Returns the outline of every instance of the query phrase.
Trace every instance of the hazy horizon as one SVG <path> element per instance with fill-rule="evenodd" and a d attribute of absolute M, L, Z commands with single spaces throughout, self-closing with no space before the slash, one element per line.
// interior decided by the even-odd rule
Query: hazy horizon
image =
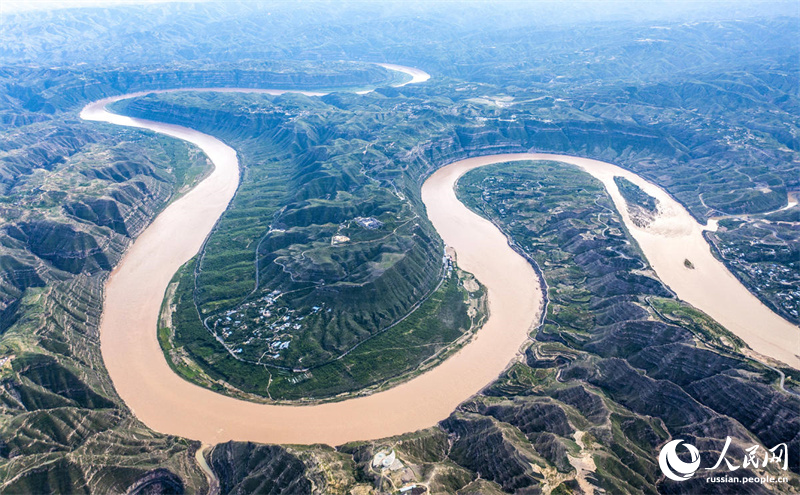
<path fill-rule="evenodd" d="M 747 1 L 725 0 L 715 0 L 699 2 L 690 0 L 651 0 L 644 2 L 638 2 L 634 0 L 582 0 L 566 2 L 560 2 L 552 0 L 497 0 L 488 2 L 477 0 L 451 0 L 402 2 L 392 1 L 378 3 L 361 0 L 352 0 L 337 3 L 346 9 L 360 4 L 391 9 L 398 6 L 412 10 L 435 9 L 444 4 L 456 4 L 477 7 L 491 6 L 504 10 L 554 9 L 567 11 L 579 8 L 579 14 L 594 14 L 601 18 L 627 13 L 650 17 L 668 17 L 685 13 L 701 13 L 706 14 L 717 11 L 728 16 L 740 14 L 745 15 L 774 14 L 776 9 L 783 14 L 800 15 L 800 2 L 788 0 L 751 0 Z M 266 2 L 251 0 L 241 0 L 230 2 L 212 0 L 10 0 L 0 3 L 0 14 L 11 14 L 38 11 L 51 11 L 84 8 L 144 7 L 159 4 L 214 4 L 239 5 L 258 9 L 287 6 L 289 2 L 276 1 Z M 331 4 L 326 1 L 311 1 L 304 4 Z M 764 10 L 771 9 L 770 13 Z"/>

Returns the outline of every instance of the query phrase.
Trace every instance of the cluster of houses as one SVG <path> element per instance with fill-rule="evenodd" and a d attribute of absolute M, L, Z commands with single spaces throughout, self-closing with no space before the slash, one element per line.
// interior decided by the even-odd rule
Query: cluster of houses
<path fill-rule="evenodd" d="M 774 292 L 776 304 L 796 319 L 800 316 L 797 309 L 800 305 L 800 290 L 797 285 L 797 272 L 791 268 L 775 262 L 743 262 L 747 257 L 740 248 L 721 245 L 719 249 L 726 260 L 748 274 L 757 291 L 762 292 Z M 788 247 L 781 246 L 777 248 L 766 248 L 762 245 L 758 245 L 761 256 L 789 255 Z M 759 244 L 751 241 L 750 246 Z"/>
<path fill-rule="evenodd" d="M 382 222 L 377 219 L 373 217 L 357 217 L 354 219 L 357 224 L 363 228 L 370 230 L 374 230 L 378 229 L 383 226 L 383 222 Z"/>
<path fill-rule="evenodd" d="M 442 259 L 444 268 L 446 270 L 446 274 L 448 278 L 453 275 L 452 274 L 454 266 L 454 262 L 451 256 L 445 251 Z"/>
<path fill-rule="evenodd" d="M 234 354 L 242 354 L 247 346 L 255 344 L 258 348 L 254 350 L 261 358 L 278 359 L 283 351 L 289 348 L 293 338 L 303 327 L 302 321 L 309 315 L 301 315 L 297 310 L 276 304 L 282 292 L 276 290 L 259 299 L 247 302 L 234 309 L 228 310 L 217 317 L 212 323 L 214 332 L 226 342 Z M 319 306 L 314 306 L 309 314 L 316 314 L 323 309 Z"/>
<path fill-rule="evenodd" d="M 380 228 L 384 225 L 381 221 L 373 217 L 359 217 L 361 216 L 353 218 L 357 225 L 367 230 L 376 230 Z M 347 243 L 351 241 L 350 237 L 340 234 L 332 235 L 331 244 L 333 246 Z M 340 230 L 348 226 L 350 221 L 340 224 Z"/>

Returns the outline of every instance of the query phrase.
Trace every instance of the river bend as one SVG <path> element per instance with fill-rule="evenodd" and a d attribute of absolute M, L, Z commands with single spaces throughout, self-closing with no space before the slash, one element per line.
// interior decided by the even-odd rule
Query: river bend
<path fill-rule="evenodd" d="M 470 170 L 487 164 L 523 160 L 553 160 L 576 165 L 603 182 L 627 225 L 659 277 L 682 298 L 706 312 L 761 353 L 800 368 L 800 330 L 770 311 L 712 256 L 699 225 L 682 206 L 661 189 L 626 170 L 604 162 L 561 155 L 525 153 L 487 156 L 459 161 L 437 170 L 422 186 L 422 198 L 434 227 L 447 245 L 455 249 L 460 267 L 472 273 L 487 287 L 490 317 L 471 342 L 438 366 L 389 390 L 340 402 L 303 406 L 258 404 L 228 397 L 185 381 L 170 369 L 159 345 L 156 331 L 162 299 L 173 274 L 200 250 L 204 240 L 233 197 L 239 181 L 239 167 L 235 151 L 216 138 L 185 127 L 118 115 L 105 110 L 108 103 L 149 93 L 143 92 L 104 99 L 88 105 L 81 113 L 83 119 L 146 129 L 193 143 L 203 150 L 214 164 L 213 172 L 193 189 L 169 205 L 136 239 L 107 281 L 100 333 L 102 356 L 117 392 L 140 420 L 156 431 L 211 443 L 233 440 L 267 443 L 325 444 L 336 445 L 351 441 L 381 438 L 429 427 L 446 418 L 461 403 L 493 381 L 517 356 L 540 318 L 543 302 L 538 276 L 524 258 L 511 249 L 502 233 L 489 221 L 472 212 L 457 200 L 453 187 L 460 176 Z M 660 201 L 661 212 L 650 227 L 643 230 L 632 223 L 613 179 L 615 175 L 626 177 Z M 418 69 L 386 66 L 412 75 L 411 83 L 426 81 L 429 76 Z M 235 91 L 280 94 L 283 90 L 221 89 L 202 88 L 206 91 Z M 688 270 L 682 261 L 690 258 L 696 269 Z"/>

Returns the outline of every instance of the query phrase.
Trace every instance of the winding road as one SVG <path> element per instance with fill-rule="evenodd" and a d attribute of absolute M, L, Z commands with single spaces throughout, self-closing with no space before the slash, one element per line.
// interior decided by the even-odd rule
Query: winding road
<path fill-rule="evenodd" d="M 324 443 L 336 445 L 351 441 L 381 438 L 433 426 L 448 416 L 459 404 L 493 381 L 515 359 L 539 318 L 543 300 L 537 275 L 527 261 L 509 247 L 506 238 L 492 223 L 469 210 L 456 198 L 454 187 L 458 178 L 471 169 L 494 163 L 524 160 L 553 160 L 576 165 L 603 182 L 632 234 L 661 279 L 683 299 L 708 313 L 751 345 L 758 352 L 800 368 L 800 330 L 771 312 L 741 285 L 713 256 L 697 222 L 663 190 L 626 170 L 604 162 L 561 155 L 530 153 L 487 156 L 463 160 L 438 169 L 422 186 L 422 197 L 430 219 L 444 242 L 456 251 L 460 267 L 470 272 L 487 287 L 490 317 L 471 342 L 437 367 L 389 390 L 340 402 L 305 406 L 263 405 L 227 397 L 185 381 L 170 370 L 158 342 L 156 331 L 162 298 L 173 273 L 198 252 L 204 240 L 233 197 L 240 177 L 236 151 L 215 138 L 185 127 L 120 116 L 104 109 L 108 103 L 149 93 L 142 92 L 105 99 L 88 105 L 81 113 L 83 119 L 147 129 L 194 143 L 206 153 L 216 166 L 210 175 L 190 191 L 167 207 L 135 241 L 107 281 L 100 333 L 103 359 L 118 393 L 139 419 L 154 430 L 212 444 L 230 440 L 301 444 Z M 612 177 L 624 176 L 660 201 L 662 211 L 646 230 L 632 223 Z M 387 66 L 413 75 L 409 83 L 427 81 L 428 75 L 416 69 Z M 279 94 L 285 91 L 224 88 L 220 90 Z M 683 259 L 690 259 L 696 269 L 685 268 Z"/>

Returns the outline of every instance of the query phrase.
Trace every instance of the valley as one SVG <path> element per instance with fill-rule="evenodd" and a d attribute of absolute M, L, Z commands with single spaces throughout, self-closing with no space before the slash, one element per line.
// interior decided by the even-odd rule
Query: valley
<path fill-rule="evenodd" d="M 307 406 L 292 413 L 291 422 L 280 426 L 277 406 L 262 406 L 262 413 L 269 413 L 273 420 L 265 431 L 267 435 L 291 435 L 287 437 L 262 438 L 258 432 L 253 430 L 252 421 L 246 418 L 245 413 L 255 414 L 257 410 L 241 404 L 236 413 L 223 414 L 236 419 L 220 430 L 220 411 L 225 411 L 226 403 L 220 398 L 212 409 L 216 419 L 204 418 L 198 422 L 210 430 L 206 433 L 186 433 L 191 416 L 198 417 L 197 412 L 188 412 L 184 415 L 177 414 L 182 402 L 194 410 L 193 404 L 198 403 L 200 391 L 192 389 L 187 385 L 182 385 L 188 399 L 181 399 L 177 382 L 170 368 L 163 365 L 161 352 L 154 352 L 154 340 L 152 331 L 137 337 L 122 329 L 131 322 L 132 315 L 123 311 L 119 312 L 119 322 L 116 321 L 114 301 L 116 282 L 121 289 L 120 301 L 131 301 L 130 297 L 122 294 L 131 287 L 141 287 L 143 282 L 136 282 L 136 272 L 125 271 L 126 262 L 137 266 L 137 256 L 148 260 L 153 265 L 156 246 L 163 257 L 166 236 L 173 236 L 175 227 L 180 223 L 196 229 L 197 221 L 186 221 L 186 216 L 169 221 L 162 227 L 156 222 L 153 229 L 156 233 L 144 239 L 151 241 L 153 248 L 146 243 L 136 243 L 128 255 L 133 257 L 124 261 L 122 271 L 117 273 L 107 291 L 107 305 L 111 312 L 104 321 L 106 335 L 110 336 L 106 361 L 110 365 L 116 361 L 125 372 L 116 374 L 122 378 L 136 376 L 136 384 L 126 385 L 122 382 L 115 382 L 117 388 L 129 402 L 137 400 L 133 394 L 138 389 L 143 399 L 139 401 L 140 406 L 134 406 L 134 410 L 142 411 L 153 402 L 152 396 L 158 383 L 164 392 L 163 399 L 156 402 L 159 406 L 155 409 L 149 406 L 153 416 L 149 423 L 159 430 L 158 424 L 166 424 L 163 416 L 157 418 L 157 410 L 163 410 L 162 404 L 170 399 L 172 406 L 167 408 L 170 412 L 169 421 L 173 421 L 178 434 L 189 436 L 208 442 L 222 440 L 216 436 L 221 431 L 234 435 L 238 424 L 248 425 L 248 435 L 254 435 L 256 440 L 299 443 L 303 441 L 289 440 L 294 434 L 301 438 L 307 434 L 313 424 L 319 424 L 319 420 L 312 418 L 316 409 L 327 417 L 336 413 L 340 406 L 343 412 L 338 413 L 351 418 L 363 411 L 368 415 L 373 415 L 377 404 L 385 411 L 402 409 L 401 404 L 420 399 L 426 393 L 434 392 L 433 396 L 443 399 L 445 389 L 434 387 L 435 383 L 453 383 L 453 378 L 439 378 L 447 372 L 457 373 L 463 385 L 466 368 L 457 366 L 458 362 L 472 362 L 472 355 L 482 355 L 481 361 L 487 362 L 487 349 L 474 354 L 478 343 L 488 341 L 484 335 L 493 333 L 492 329 L 500 326 L 495 321 L 501 321 L 505 314 L 517 314 L 508 321 L 520 321 L 513 319 L 537 314 L 527 306 L 541 298 L 537 294 L 540 286 L 531 272 L 516 285 L 508 281 L 509 273 L 527 273 L 524 269 L 486 265 L 488 258 L 496 263 L 501 262 L 498 253 L 505 251 L 510 257 L 518 259 L 525 265 L 525 260 L 504 245 L 504 240 L 495 241 L 491 244 L 485 244 L 498 236 L 492 234 L 492 224 L 483 224 L 486 234 L 475 233 L 476 225 L 483 225 L 463 213 L 461 219 L 454 213 L 462 209 L 453 192 L 457 179 L 468 170 L 491 163 L 515 160 L 551 158 L 576 164 L 602 181 L 618 207 L 625 205 L 625 200 L 621 197 L 616 185 L 620 183 L 619 177 L 624 177 L 627 184 L 634 183 L 639 197 L 651 197 L 651 207 L 658 205 L 659 215 L 646 225 L 639 225 L 631 221 L 626 208 L 620 209 L 626 230 L 631 232 L 648 257 L 657 261 L 661 278 L 665 278 L 682 293 L 687 293 L 689 301 L 695 300 L 700 308 L 707 307 L 716 312 L 715 305 L 727 305 L 730 301 L 730 293 L 718 292 L 723 296 L 717 303 L 707 298 L 709 291 L 702 289 L 703 281 L 719 288 L 720 278 L 709 277 L 709 271 L 719 270 L 721 266 L 712 256 L 708 247 L 695 249 L 689 254 L 676 246 L 693 247 L 689 236 L 694 235 L 696 247 L 698 237 L 701 244 L 705 245 L 701 233 L 701 229 L 682 208 L 661 190 L 625 170 L 600 162 L 563 156 L 530 154 L 526 155 L 499 155 L 456 162 L 439 170 L 422 186 L 422 198 L 426 205 L 428 216 L 447 245 L 454 249 L 460 265 L 475 275 L 477 279 L 487 286 L 488 304 L 492 311 L 480 333 L 482 339 L 478 339 L 438 367 L 400 387 L 359 399 L 321 406 Z M 777 334 L 775 342 L 771 347 L 769 343 L 762 344 L 757 333 L 740 330 L 738 337 L 756 344 L 750 344 L 758 350 L 779 360 L 790 361 L 794 365 L 792 353 L 781 355 L 782 343 L 799 340 L 800 334 L 796 328 L 786 322 L 787 330 L 782 334 Z M 522 341 L 515 341 L 513 332 L 508 332 L 509 323 L 503 325 L 506 330 L 501 341 L 497 341 L 498 335 L 491 339 L 494 353 L 499 355 L 499 364 L 512 359 L 527 337 L 527 332 L 536 325 L 533 320 L 513 324 L 524 330 Z M 738 318 L 745 318 L 753 312 L 755 318 L 769 318 L 773 314 L 750 295 L 746 289 L 742 288 L 733 294 L 739 294 L 738 305 L 746 309 Z M 132 121 L 137 125 L 148 126 L 155 131 L 166 129 L 174 135 L 183 132 L 182 138 L 193 138 L 197 144 L 216 142 L 211 136 L 191 135 L 193 131 L 183 131 L 177 126 L 160 128 L 160 124 L 143 121 Z M 143 300 L 132 305 L 139 309 L 150 306 L 141 323 L 134 324 L 134 328 L 153 328 L 151 321 L 156 321 L 161 304 L 147 303 Z M 220 165 L 214 171 L 236 179 L 235 167 L 231 163 L 233 159 L 229 154 Z M 184 207 L 183 202 L 189 202 L 192 198 L 187 196 L 180 204 L 186 211 L 193 211 L 197 215 L 208 220 L 209 212 L 196 206 Z M 200 245 L 203 233 L 201 229 L 194 242 L 187 247 L 181 247 L 183 253 L 190 253 Z M 689 256 L 698 264 L 697 272 L 687 270 L 679 260 L 689 259 Z M 170 270 L 176 268 L 167 249 L 164 263 L 166 275 L 171 275 Z M 146 292 L 165 293 L 166 287 L 162 279 L 155 279 L 159 285 Z M 439 184 L 436 194 L 426 193 L 426 185 L 432 181 Z M 339 442 L 328 439 L 315 439 L 311 442 L 339 443 L 351 439 L 334 437 Z M 383 417 L 387 431 L 375 436 L 389 436 L 394 427 Z M 195 200 L 208 204 L 208 193 L 200 192 Z M 139 342 L 149 342 L 149 346 L 141 347 L 141 350 L 132 352 L 132 346 Z M 429 413 L 437 409 L 433 402 L 425 401 Z M 477 377 L 492 376 L 492 370 L 478 372 Z M 400 420 L 415 422 L 420 418 L 407 415 Z M 726 321 L 727 314 L 717 311 L 717 320 Z M 212 394 L 204 397 L 201 402 L 206 403 L 217 397 Z M 360 426 L 368 423 L 367 415 L 355 423 Z M 504 299 L 496 298 L 502 287 L 507 295 Z M 400 430 L 411 430 L 424 427 L 423 423 L 416 428 L 405 425 Z M 326 435 L 338 435 L 330 426 L 326 431 Z M 492 274 L 502 276 L 505 280 L 495 282 Z M 475 383 L 463 386 L 468 390 L 476 388 Z M 289 423 L 297 429 L 295 433 L 289 432 Z M 453 406 L 448 401 L 443 409 L 450 410 Z M 696 293 L 705 294 L 706 298 L 694 298 Z M 698 272 L 702 272 L 702 279 L 692 278 Z M 235 402 L 227 401 L 228 407 L 237 407 Z M 353 432 L 355 439 L 360 439 L 361 432 Z M 129 371 L 137 366 L 140 371 L 134 374 Z M 780 323 L 772 323 L 772 328 L 779 328 Z M 667 272 L 672 265 L 681 267 Z M 222 200 L 228 199 L 223 188 Z M 301 419 L 305 414 L 308 418 L 306 423 Z M 142 383 L 149 383 L 149 387 L 142 388 Z M 147 281 L 155 280 L 149 273 Z M 728 274 L 726 281 L 735 280 Z M 467 397 L 460 397 L 455 402 L 460 402 Z M 736 319 L 730 319 L 730 323 L 737 324 Z M 118 306 L 123 307 L 128 304 L 120 302 Z M 151 378 L 145 379 L 149 369 Z M 115 373 L 112 366 L 111 372 L 113 380 Z M 450 385 L 448 392 L 452 392 L 454 388 Z M 126 339 L 114 339 L 118 335 Z M 676 244 L 667 244 L 672 239 Z M 158 228 L 163 232 L 159 237 Z M 120 272 L 124 278 L 120 281 Z M 690 292 L 699 288 L 699 292 Z M 746 328 L 740 325 L 736 329 Z M 132 391 L 126 393 L 126 388 Z"/>
<path fill-rule="evenodd" d="M 0 14 L 6 36 L 0 40 L 0 487 L 1 493 L 470 493 L 800 493 L 800 465 L 792 454 L 786 467 L 741 465 L 746 452 L 784 444 L 794 453 L 800 440 L 797 357 L 797 271 L 798 111 L 796 66 L 797 12 L 772 0 L 761 4 L 588 4 L 496 2 L 462 8 L 392 2 L 333 7 L 320 3 L 180 3 L 72 8 Z M 703 468 L 717 461 L 727 439 L 737 476 L 787 476 L 787 482 L 760 484 L 707 483 L 702 469 L 686 482 L 666 479 L 656 459 L 665 443 L 678 438 L 697 447 Z M 95 115 L 118 123 L 81 120 L 85 106 L 106 98 L 115 117 L 94 106 Z M 137 121 L 198 144 L 129 125 Z"/>

